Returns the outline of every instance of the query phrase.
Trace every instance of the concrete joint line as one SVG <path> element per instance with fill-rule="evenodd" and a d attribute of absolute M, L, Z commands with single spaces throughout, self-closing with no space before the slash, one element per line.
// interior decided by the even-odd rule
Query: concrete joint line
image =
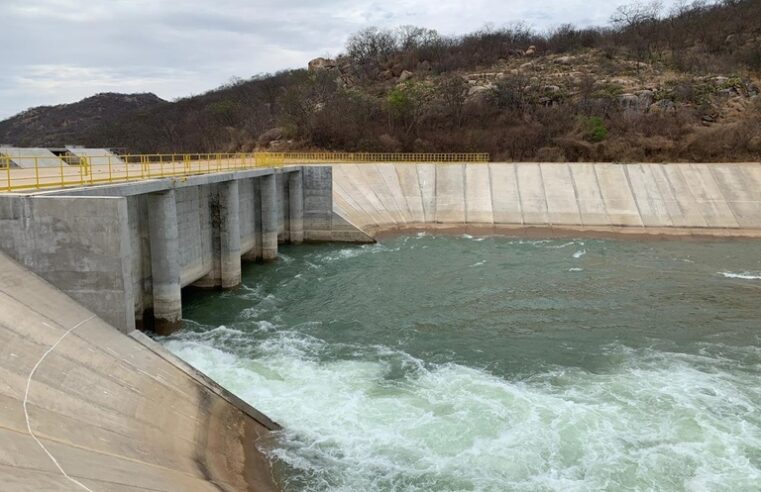
<path fill-rule="evenodd" d="M 494 194 L 494 187 L 492 175 L 491 166 L 489 163 L 486 163 L 488 179 L 489 183 L 490 202 L 491 216 L 491 224 L 494 225 L 496 221 L 495 220 Z"/>
<path fill-rule="evenodd" d="M 671 223 L 672 227 L 676 227 L 676 224 L 679 218 L 675 219 L 670 208 L 666 205 L 670 203 L 675 206 L 681 213 L 681 209 L 677 200 L 668 200 L 657 177 L 656 177 L 654 172 L 652 172 L 653 181 L 655 185 L 654 193 L 658 194 L 664 204 L 666 215 Z M 661 173 L 668 185 L 668 191 L 674 196 L 670 185 L 661 164 L 660 167 L 652 169 L 659 169 Z M 639 165 L 642 170 L 642 162 Z"/>
<path fill-rule="evenodd" d="M 428 217 L 426 213 L 426 207 L 424 195 L 422 188 L 422 184 L 420 178 L 420 168 L 419 164 L 415 164 L 415 171 L 416 181 L 418 185 L 418 189 L 420 198 L 421 207 L 423 218 L 423 223 L 428 223 L 429 221 Z"/>
<path fill-rule="evenodd" d="M 469 215 L 468 212 L 467 185 L 468 187 L 467 178 L 467 164 L 463 164 L 462 169 L 463 196 L 464 214 L 465 224 L 468 224 Z"/>
<path fill-rule="evenodd" d="M 715 183 L 718 192 L 722 199 L 720 200 L 714 200 L 715 202 L 724 203 L 729 211 L 738 227 L 741 227 L 739 219 L 738 221 L 738 216 L 735 212 L 732 206 L 732 201 L 728 200 L 722 189 L 720 182 L 717 178 L 714 170 L 712 166 L 708 166 L 707 169 L 709 174 Z M 694 164 L 691 164 L 691 167 L 695 168 Z"/>
<path fill-rule="evenodd" d="M 598 173 L 596 164 L 592 163 L 592 167 L 595 179 L 595 182 L 600 199 L 601 203 L 602 203 L 606 218 L 608 223 L 612 222 L 605 199 L 605 195 L 603 193 L 602 189 L 603 189 L 600 185 Z"/>
<path fill-rule="evenodd" d="M 48 450 L 37 437 L 32 430 L 28 410 L 28 399 L 31 383 L 34 375 L 41 364 L 48 355 L 56 349 L 56 348 L 63 340 L 67 336 L 75 330 L 96 317 L 96 315 L 92 315 L 78 323 L 68 330 L 52 345 L 46 350 L 34 366 L 31 371 L 27 379 L 26 387 L 23 402 L 23 407 L 26 424 L 28 432 L 34 440 L 50 459 L 66 479 L 86 491 L 93 492 L 92 490 L 77 480 L 68 475 L 54 456 Z"/>
<path fill-rule="evenodd" d="M 552 227 L 553 225 L 549 211 L 549 208 L 547 196 L 547 192 L 542 169 L 541 163 L 537 163 L 537 168 L 538 166 L 541 188 L 543 195 L 546 215 L 549 226 Z"/>
<path fill-rule="evenodd" d="M 577 212 L 579 223 L 580 225 L 585 226 L 584 222 L 580 200 L 573 172 L 570 166 L 566 162 L 564 165 L 567 169 L 571 184 L 574 195 L 575 201 L 577 208 Z"/>
<path fill-rule="evenodd" d="M 525 225 L 525 219 L 522 204 L 522 198 L 520 190 L 520 186 L 517 168 L 517 164 L 512 162 L 512 167 L 514 176 L 515 186 L 516 191 L 518 200 L 518 205 L 521 218 L 521 225 Z"/>
<path fill-rule="evenodd" d="M 641 225 L 641 227 L 645 227 L 645 225 L 640 206 L 638 202 L 637 198 L 630 180 L 629 174 L 628 165 L 623 165 L 623 171 L 626 181 L 627 186 L 635 206 Z"/>

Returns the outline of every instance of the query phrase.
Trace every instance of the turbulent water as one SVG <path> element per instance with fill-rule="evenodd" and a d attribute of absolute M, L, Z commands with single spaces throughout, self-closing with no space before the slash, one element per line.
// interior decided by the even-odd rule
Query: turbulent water
<path fill-rule="evenodd" d="M 259 443 L 274 459 L 285 490 L 397 491 L 512 490 L 761 490 L 761 244 L 748 241 L 639 241 L 446 237 L 420 234 L 363 246 L 320 245 L 285 248 L 278 263 L 245 267 L 243 287 L 232 292 L 187 295 L 184 304 L 185 330 L 161 341 L 173 351 L 286 427 L 273 442 Z"/>

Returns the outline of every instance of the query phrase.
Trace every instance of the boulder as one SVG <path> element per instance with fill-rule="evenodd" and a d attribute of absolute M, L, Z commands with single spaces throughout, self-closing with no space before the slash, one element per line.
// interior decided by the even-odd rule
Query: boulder
<path fill-rule="evenodd" d="M 663 112 L 669 112 L 676 111 L 676 107 L 674 102 L 668 99 L 663 99 L 654 103 L 649 107 L 649 111 L 654 113 Z"/>
<path fill-rule="evenodd" d="M 312 72 L 336 67 L 334 60 L 327 59 L 322 57 L 318 57 L 308 62 L 308 71 Z"/>
<path fill-rule="evenodd" d="M 407 70 L 403 70 L 400 75 L 399 78 L 399 82 L 404 82 L 412 78 L 413 77 L 413 73 Z"/>
<path fill-rule="evenodd" d="M 432 66 L 430 62 L 426 60 L 422 60 L 424 61 L 419 62 L 417 66 L 417 70 L 423 72 L 429 72 L 432 70 Z"/>
<path fill-rule="evenodd" d="M 284 129 L 280 127 L 276 127 L 266 131 L 259 136 L 257 140 L 257 144 L 261 147 L 271 147 L 273 142 L 278 141 L 283 139 L 284 133 Z"/>
<path fill-rule="evenodd" d="M 729 80 L 729 78 L 724 76 L 717 76 L 712 78 L 713 82 L 717 85 L 722 85 L 726 84 Z"/>
<path fill-rule="evenodd" d="M 485 85 L 476 85 L 472 86 L 468 89 L 467 96 L 467 102 L 480 102 L 484 101 L 488 98 L 492 91 L 496 87 L 492 84 L 487 84 Z"/>
<path fill-rule="evenodd" d="M 560 57 L 555 59 L 554 62 L 555 64 L 566 65 L 571 65 L 574 59 L 572 56 L 562 56 Z"/>
<path fill-rule="evenodd" d="M 525 56 L 531 56 L 535 55 L 536 51 L 536 47 L 533 45 L 529 47 L 524 53 Z"/>
<path fill-rule="evenodd" d="M 638 99 L 638 107 L 643 110 L 650 107 L 653 103 L 655 98 L 655 93 L 651 90 L 643 90 L 636 92 Z"/>
<path fill-rule="evenodd" d="M 635 110 L 639 109 L 639 99 L 637 95 L 629 93 L 619 95 L 617 99 L 619 104 L 623 109 L 630 110 Z"/>

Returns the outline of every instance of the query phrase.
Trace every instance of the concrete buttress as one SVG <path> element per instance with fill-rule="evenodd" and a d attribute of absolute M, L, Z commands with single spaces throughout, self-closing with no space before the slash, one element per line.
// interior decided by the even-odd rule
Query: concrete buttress
<path fill-rule="evenodd" d="M 299 244 L 303 242 L 304 238 L 304 206 L 303 183 L 302 172 L 293 172 L 288 175 L 289 212 L 290 242 L 294 244 Z"/>
<path fill-rule="evenodd" d="M 178 254 L 179 248 L 176 205 L 174 190 L 170 190 L 149 194 L 149 220 L 152 286 L 153 294 L 153 311 L 155 323 L 154 327 L 157 333 L 164 335 L 170 333 L 179 327 L 182 314 L 180 272 L 180 267 Z"/>
<path fill-rule="evenodd" d="M 262 242 L 262 259 L 265 261 L 270 261 L 277 258 L 278 250 L 278 206 L 277 199 L 276 180 L 274 175 L 267 175 L 260 178 L 261 188 L 260 194 L 261 200 Z"/>

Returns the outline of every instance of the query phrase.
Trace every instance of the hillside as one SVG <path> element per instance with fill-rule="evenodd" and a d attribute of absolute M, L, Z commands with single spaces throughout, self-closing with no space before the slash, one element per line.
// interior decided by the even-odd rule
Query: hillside
<path fill-rule="evenodd" d="M 131 152 L 232 151 L 307 149 L 358 151 L 452 152 L 459 151 L 489 152 L 497 160 L 710 161 L 761 160 L 761 0 L 728 0 L 715 4 L 699 3 L 662 13 L 657 3 L 620 7 L 607 27 L 584 30 L 565 25 L 545 34 L 519 26 L 448 38 L 428 29 L 407 26 L 393 30 L 368 29 L 351 36 L 344 54 L 333 60 L 320 58 L 310 61 L 307 68 L 233 82 L 205 94 L 172 102 L 108 111 L 110 118 L 89 117 L 80 111 L 50 118 L 46 115 L 59 108 L 37 108 L 0 123 L 0 142 L 42 146 L 62 137 L 82 144 L 128 148 Z M 42 121 L 53 121 L 52 127 L 42 131 Z"/>
<path fill-rule="evenodd" d="M 79 142 L 84 135 L 113 119 L 118 119 L 125 115 L 154 108 L 167 102 L 152 94 L 130 94 L 100 93 L 75 103 L 52 106 L 42 106 L 33 108 L 0 122 L 0 142 L 23 146 L 62 146 Z"/>

